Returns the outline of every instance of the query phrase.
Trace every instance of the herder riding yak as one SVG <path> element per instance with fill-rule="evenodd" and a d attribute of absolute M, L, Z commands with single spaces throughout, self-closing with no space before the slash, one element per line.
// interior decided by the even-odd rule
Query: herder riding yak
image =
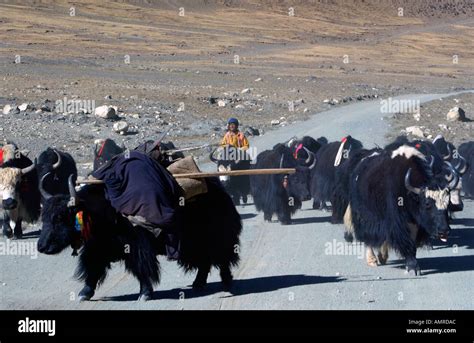
<path fill-rule="evenodd" d="M 146 154 L 136 151 L 119 155 L 93 173 L 94 177 L 105 180 L 105 185 L 86 185 L 76 192 L 74 185 L 70 182 L 70 195 L 49 196 L 42 213 L 43 227 L 37 249 L 44 254 L 57 254 L 70 245 L 77 250 L 82 244 L 76 276 L 86 284 L 79 294 L 80 301 L 92 299 L 97 287 L 104 281 L 111 262 L 124 261 L 126 270 L 134 275 L 140 282 L 139 300 L 148 300 L 152 298 L 154 284 L 160 283 L 160 268 L 156 255 L 166 255 L 177 262 L 186 272 L 197 270 L 197 275 L 193 284 L 193 289 L 200 289 L 206 286 L 208 275 L 212 267 L 218 268 L 225 289 L 230 289 L 232 281 L 231 267 L 239 264 L 239 238 L 242 228 L 241 219 L 232 202 L 217 178 L 207 178 L 204 182 L 204 188 L 198 195 L 188 198 L 171 174 L 159 163 Z"/>

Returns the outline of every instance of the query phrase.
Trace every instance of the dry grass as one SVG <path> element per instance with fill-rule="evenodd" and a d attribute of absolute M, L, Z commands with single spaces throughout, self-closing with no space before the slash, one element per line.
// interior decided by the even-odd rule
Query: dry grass
<path fill-rule="evenodd" d="M 374 7 L 366 3 L 359 3 L 342 6 L 338 3 L 305 5 L 296 1 L 294 17 L 289 17 L 285 5 L 266 6 L 250 1 L 243 7 L 207 6 L 207 10 L 186 1 L 185 16 L 178 16 L 177 3 L 170 1 L 161 1 L 151 7 L 143 7 L 125 3 L 91 0 L 78 2 L 58 1 L 46 1 L 35 7 L 6 4 L 0 5 L 0 42 L 0 53 L 3 57 L 18 55 L 49 59 L 146 54 L 212 57 L 194 63 L 209 66 L 222 65 L 222 58 L 212 58 L 238 53 L 249 66 L 253 64 L 265 69 L 291 64 L 296 74 L 302 69 L 303 73 L 321 63 L 328 63 L 375 73 L 383 72 L 410 74 L 429 73 L 442 76 L 471 74 L 474 61 L 472 46 L 474 35 L 473 22 L 448 24 L 443 32 L 423 32 L 423 22 L 420 18 L 398 17 L 392 6 Z M 245 49 L 257 43 L 275 48 L 248 53 Z M 460 55 L 460 63 L 454 66 L 451 59 L 454 54 Z M 69 16 L 69 9 L 73 3 L 76 9 L 76 17 Z M 349 55 L 350 64 L 345 66 L 342 62 L 343 55 Z M 228 68 L 232 68 L 231 57 L 228 58 Z M 331 74 L 335 71 L 324 71 Z"/>

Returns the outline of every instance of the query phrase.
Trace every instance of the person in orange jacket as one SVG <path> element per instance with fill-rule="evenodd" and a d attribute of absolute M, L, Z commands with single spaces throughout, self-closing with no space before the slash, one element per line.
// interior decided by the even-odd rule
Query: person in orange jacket
<path fill-rule="evenodd" d="M 246 151 L 249 147 L 249 143 L 247 139 L 243 133 L 239 131 L 238 126 L 239 128 L 239 121 L 235 118 L 229 118 L 227 128 L 228 129 L 221 142 L 221 146 L 225 146 L 230 145 L 236 148 L 239 148 Z"/>

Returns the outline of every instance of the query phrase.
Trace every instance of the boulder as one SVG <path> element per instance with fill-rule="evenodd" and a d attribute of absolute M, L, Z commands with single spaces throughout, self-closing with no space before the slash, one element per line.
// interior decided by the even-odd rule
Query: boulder
<path fill-rule="evenodd" d="M 447 121 L 466 121 L 466 118 L 465 111 L 461 108 L 457 106 L 456 106 L 449 111 L 447 115 Z"/>
<path fill-rule="evenodd" d="M 95 109 L 95 113 L 94 111 L 95 116 L 106 119 L 112 119 L 117 117 L 116 111 L 114 107 L 106 105 L 104 105 L 96 108 Z"/>

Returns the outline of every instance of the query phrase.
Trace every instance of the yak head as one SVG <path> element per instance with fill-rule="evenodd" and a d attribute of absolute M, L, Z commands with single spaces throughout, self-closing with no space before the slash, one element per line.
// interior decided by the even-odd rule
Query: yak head
<path fill-rule="evenodd" d="M 300 201 L 306 201 L 311 199 L 310 186 L 311 169 L 316 165 L 316 159 L 314 154 L 309 151 L 307 151 L 309 157 L 306 161 L 306 164 L 311 164 L 308 166 L 304 166 L 296 165 L 294 158 L 283 155 L 281 157 L 280 164 L 280 168 L 295 168 L 297 172 L 284 177 L 283 181 L 283 185 L 285 189 L 287 189 L 289 195 L 296 198 Z M 291 165 L 285 165 L 285 157 L 291 161 Z"/>
<path fill-rule="evenodd" d="M 24 176 L 31 172 L 35 169 L 35 164 L 33 164 L 28 167 L 22 169 L 10 167 L 0 168 L 0 192 L 2 196 L 2 207 L 6 210 L 13 210 L 17 208 L 20 196 L 21 186 L 22 180 Z"/>
<path fill-rule="evenodd" d="M 310 168 L 301 166 L 295 166 L 296 172 L 288 176 L 288 188 L 290 196 L 296 197 L 301 201 L 306 201 L 311 199 L 311 195 L 309 187 L 310 177 Z"/>
<path fill-rule="evenodd" d="M 219 149 L 218 157 L 214 157 L 217 149 L 215 149 L 211 152 L 209 156 L 210 160 L 216 164 L 218 172 L 223 172 L 242 169 L 249 169 L 251 157 L 243 150 L 239 149 L 229 145 Z M 229 182 L 231 176 L 223 175 L 219 177 L 220 181 L 222 182 L 224 186 Z"/>
<path fill-rule="evenodd" d="M 108 162 L 115 156 L 125 151 L 125 146 L 120 147 L 111 139 L 99 139 L 94 142 L 94 163 L 93 167 L 94 171 L 98 169 L 104 165 Z"/>
<path fill-rule="evenodd" d="M 45 200 L 42 210 L 42 228 L 38 243 L 38 251 L 45 254 L 57 254 L 69 246 L 74 244 L 77 239 L 80 238 L 80 231 L 76 231 L 76 214 L 79 210 L 79 206 L 73 182 L 73 174 L 69 178 L 69 190 L 70 194 L 53 195 L 49 194 L 44 190 L 43 186 L 44 180 L 51 174 L 49 173 L 42 177 L 40 184 L 40 191 L 42 196 Z"/>
<path fill-rule="evenodd" d="M 411 176 L 412 168 L 407 171 L 405 178 L 405 186 L 407 190 L 415 195 L 417 204 L 417 209 L 415 217 L 416 223 L 433 238 L 438 238 L 444 242 L 446 242 L 450 231 L 448 211 L 450 200 L 450 193 L 457 185 L 460 178 L 453 169 L 451 177 L 447 177 L 446 182 L 440 182 L 435 178 L 430 178 L 428 183 L 421 187 L 416 187 L 411 184 Z"/>

